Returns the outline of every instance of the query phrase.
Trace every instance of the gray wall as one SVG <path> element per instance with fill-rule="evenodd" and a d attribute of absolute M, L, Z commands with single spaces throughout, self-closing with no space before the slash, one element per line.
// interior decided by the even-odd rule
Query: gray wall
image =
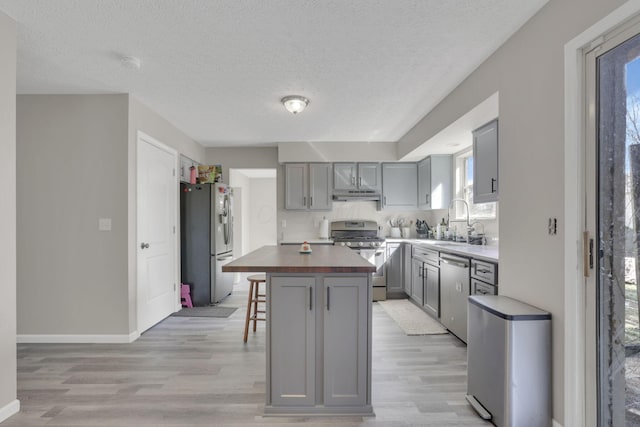
<path fill-rule="evenodd" d="M 221 163 L 223 172 L 223 181 L 229 183 L 229 168 L 236 168 L 246 169 L 259 168 L 279 168 L 278 159 L 278 147 L 261 147 L 257 148 L 245 147 L 237 148 L 206 148 L 206 164 L 212 165 Z"/>
<path fill-rule="evenodd" d="M 16 234 L 16 100 L 16 22 L 0 12 L 0 84 L 0 183 L 0 237 L 0 296 L 0 366 L 0 413 L 8 404 L 15 404 L 16 398 Z"/>
<path fill-rule="evenodd" d="M 128 335 L 136 331 L 136 250 L 136 151 L 137 129 L 196 160 L 204 161 L 204 149 L 164 119 L 128 95 L 21 95 L 17 97 L 18 167 L 18 335 Z M 98 218 L 112 218 L 112 232 L 98 232 Z"/>
<path fill-rule="evenodd" d="M 18 95 L 17 100 L 18 230 L 18 334 L 92 334 L 128 334 L 127 294 L 127 117 L 128 95 Z M 98 232 L 98 218 L 112 218 L 112 232 Z"/>
<path fill-rule="evenodd" d="M 563 237 L 564 128 L 564 45 L 624 2 L 620 0 L 566 0 L 550 2 L 533 18 L 407 134 L 399 142 L 399 156 L 405 155 L 492 94 L 499 90 L 500 131 L 500 285 L 501 293 L 550 311 L 553 316 L 553 371 L 554 419 L 562 422 L 564 414 L 564 364 L 564 255 Z M 548 236 L 546 226 L 548 217 L 557 217 L 559 221 L 559 233 L 555 236 Z"/>

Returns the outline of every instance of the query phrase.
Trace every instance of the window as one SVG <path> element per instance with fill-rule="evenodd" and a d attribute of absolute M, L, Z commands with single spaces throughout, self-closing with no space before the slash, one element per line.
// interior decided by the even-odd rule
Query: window
<path fill-rule="evenodd" d="M 474 204 L 473 199 L 473 150 L 469 149 L 455 155 L 455 198 L 464 200 L 468 203 L 470 212 L 469 213 L 470 219 L 496 219 L 497 202 Z M 460 202 L 455 202 L 455 216 L 456 220 L 466 220 L 466 214 L 464 204 Z"/>

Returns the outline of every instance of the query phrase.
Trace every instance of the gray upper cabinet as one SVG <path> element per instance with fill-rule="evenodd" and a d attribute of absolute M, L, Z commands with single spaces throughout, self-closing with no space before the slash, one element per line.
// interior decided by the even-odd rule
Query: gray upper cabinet
<path fill-rule="evenodd" d="M 353 190 L 357 189 L 357 163 L 334 163 L 334 190 Z"/>
<path fill-rule="evenodd" d="M 498 183 L 498 120 L 496 119 L 477 129 L 473 133 L 473 199 L 474 203 L 481 203 L 499 201 Z"/>
<path fill-rule="evenodd" d="M 417 206 L 417 181 L 418 172 L 416 163 L 382 163 L 382 170 L 383 190 L 382 192 L 384 209 L 415 209 Z"/>
<path fill-rule="evenodd" d="M 190 183 L 190 169 L 193 165 L 193 167 L 198 167 L 198 163 L 192 160 L 185 156 L 180 155 L 180 171 L 179 169 L 180 177 L 180 182 Z"/>
<path fill-rule="evenodd" d="M 431 209 L 431 157 L 427 157 L 418 163 L 418 207 L 421 209 Z"/>
<path fill-rule="evenodd" d="M 309 210 L 332 210 L 332 165 L 328 163 L 311 163 L 309 166 Z"/>
<path fill-rule="evenodd" d="M 285 209 L 292 210 L 307 210 L 308 188 L 307 180 L 308 170 L 308 164 L 285 164 Z"/>
<path fill-rule="evenodd" d="M 314 163 L 310 164 L 302 163 L 290 163 L 285 165 L 285 209 L 290 210 L 331 210 L 332 206 L 332 197 L 331 193 L 332 183 L 332 171 L 331 164 L 327 163 Z"/>
<path fill-rule="evenodd" d="M 379 163 L 334 163 L 334 190 L 344 190 L 381 191 L 381 169 Z"/>
<path fill-rule="evenodd" d="M 447 209 L 451 200 L 452 188 L 452 155 L 433 155 L 424 159 L 418 163 L 418 208 L 423 209 Z"/>
<path fill-rule="evenodd" d="M 379 163 L 358 163 L 358 188 L 361 190 L 365 190 L 380 191 L 382 182 L 381 181 L 381 168 Z"/>

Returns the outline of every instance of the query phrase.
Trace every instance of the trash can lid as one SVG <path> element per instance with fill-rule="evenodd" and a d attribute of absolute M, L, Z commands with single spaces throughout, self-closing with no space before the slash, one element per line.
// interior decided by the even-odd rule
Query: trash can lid
<path fill-rule="evenodd" d="M 468 298 L 469 304 L 473 304 L 501 318 L 512 321 L 539 320 L 551 320 L 551 314 L 545 311 L 517 300 L 505 296 L 497 295 L 473 295 Z"/>

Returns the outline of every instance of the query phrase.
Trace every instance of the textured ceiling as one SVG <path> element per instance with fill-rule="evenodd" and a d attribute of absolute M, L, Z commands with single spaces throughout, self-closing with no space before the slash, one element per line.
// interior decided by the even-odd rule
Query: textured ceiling
<path fill-rule="evenodd" d="M 548 0 L 223 0 L 0 0 L 0 9 L 19 22 L 17 93 L 130 93 L 204 146 L 260 145 L 270 143 L 300 141 L 397 141 L 543 5 Z M 308 110 L 296 116 L 286 112 L 278 100 L 289 94 L 302 94 L 311 100 Z M 121 66 L 120 55 L 132 55 L 141 58 L 142 70 L 136 71 Z"/>

